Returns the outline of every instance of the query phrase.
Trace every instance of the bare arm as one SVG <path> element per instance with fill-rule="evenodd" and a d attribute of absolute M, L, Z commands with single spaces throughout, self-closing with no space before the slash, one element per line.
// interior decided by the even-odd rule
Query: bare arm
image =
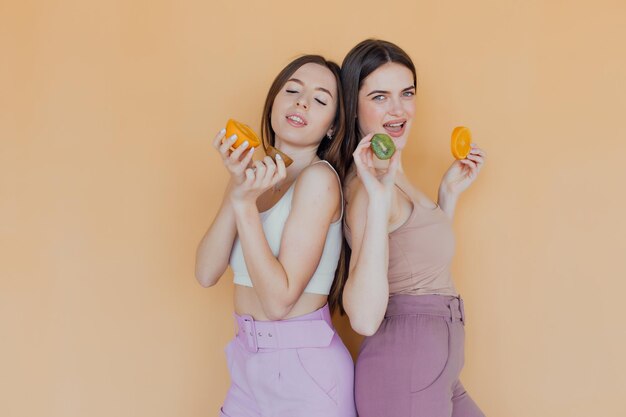
<path fill-rule="evenodd" d="M 349 269 L 349 276 L 343 292 L 343 303 L 352 327 L 357 333 L 368 336 L 374 334 L 382 321 L 387 307 L 389 294 L 389 287 L 387 275 L 388 267 L 388 227 L 389 209 L 384 202 L 379 199 L 370 200 L 363 186 L 359 184 L 347 206 L 346 221 L 352 233 L 351 245 L 352 251 Z"/>
<path fill-rule="evenodd" d="M 234 199 L 233 204 L 237 228 L 248 272 L 265 314 L 272 320 L 280 320 L 288 314 L 299 299 L 316 269 L 324 248 L 327 232 L 340 203 L 339 186 L 334 173 L 323 164 L 317 164 L 305 169 L 300 175 L 295 185 L 291 211 L 284 228 L 278 257 L 273 255 L 265 236 L 254 199 Z M 263 168 L 257 164 L 256 175 L 264 175 Z M 269 158 L 263 161 L 270 168 L 273 163 Z"/>
<path fill-rule="evenodd" d="M 217 214 L 211 225 L 203 237 L 197 248 L 196 255 L 195 276 L 199 283 L 204 287 L 209 287 L 215 285 L 223 274 L 228 266 L 229 259 L 233 244 L 237 234 L 235 219 L 232 207 L 228 198 L 224 198 Z M 227 188 L 226 196 L 229 190 Z"/>
<path fill-rule="evenodd" d="M 219 152 L 225 165 L 231 174 L 231 179 L 218 213 L 199 244 L 196 253 L 195 275 L 198 282 L 204 287 L 209 287 L 216 284 L 227 268 L 231 250 L 237 233 L 235 218 L 229 196 L 233 187 L 244 180 L 244 171 L 251 161 L 253 150 L 246 152 L 247 144 L 241 144 L 232 154 L 229 149 L 235 138 L 230 138 L 222 144 L 225 130 L 221 130 L 213 141 L 213 145 Z"/>
<path fill-rule="evenodd" d="M 453 218 L 455 210 L 460 194 L 466 190 L 476 179 L 484 163 L 485 159 L 484 151 L 473 144 L 469 155 L 464 159 L 455 161 L 444 175 L 439 188 L 438 197 L 438 204 L 450 219 Z"/>
<path fill-rule="evenodd" d="M 372 135 L 367 135 L 359 144 L 353 155 L 358 176 L 358 183 L 348 203 L 347 222 L 352 232 L 352 255 L 350 263 L 348 280 L 344 289 L 343 298 L 344 307 L 349 317 L 353 329 L 363 335 L 371 335 L 375 333 L 384 317 L 389 295 L 389 287 L 387 274 L 389 257 L 388 236 L 389 221 L 392 208 L 392 200 L 395 190 L 394 184 L 400 158 L 400 150 L 392 158 L 386 174 L 378 177 L 374 165 L 370 142 Z"/>

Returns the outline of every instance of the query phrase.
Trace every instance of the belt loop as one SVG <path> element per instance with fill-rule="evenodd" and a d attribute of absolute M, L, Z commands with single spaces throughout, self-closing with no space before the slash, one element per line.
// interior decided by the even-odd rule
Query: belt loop
<path fill-rule="evenodd" d="M 458 297 L 454 297 L 451 301 L 449 305 L 449 307 L 451 315 L 451 322 L 454 323 L 457 321 L 464 322 L 464 315 L 462 305 L 462 300 Z"/>
<path fill-rule="evenodd" d="M 455 307 L 456 303 L 455 304 L 456 298 L 453 298 L 450 302 L 448 306 L 450 313 L 450 319 L 452 323 L 455 323 L 457 316 Z"/>
<path fill-rule="evenodd" d="M 461 315 L 461 321 L 464 323 L 462 324 L 466 324 L 466 319 L 464 307 L 464 303 L 463 299 L 462 299 L 459 294 L 459 304 Z"/>

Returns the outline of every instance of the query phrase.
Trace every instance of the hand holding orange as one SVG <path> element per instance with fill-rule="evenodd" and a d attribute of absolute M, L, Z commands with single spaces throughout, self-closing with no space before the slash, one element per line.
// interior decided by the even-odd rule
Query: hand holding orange
<path fill-rule="evenodd" d="M 248 142 L 248 148 L 254 148 L 261 145 L 261 141 L 254 131 L 250 127 L 243 123 L 237 121 L 233 119 L 229 119 L 226 125 L 226 132 L 224 138 L 222 139 L 222 143 L 232 136 L 236 134 L 237 138 L 231 146 L 231 149 L 235 149 L 247 140 Z M 276 155 L 280 154 L 287 168 L 293 161 L 289 156 L 270 145 L 265 151 L 268 156 L 275 160 Z"/>

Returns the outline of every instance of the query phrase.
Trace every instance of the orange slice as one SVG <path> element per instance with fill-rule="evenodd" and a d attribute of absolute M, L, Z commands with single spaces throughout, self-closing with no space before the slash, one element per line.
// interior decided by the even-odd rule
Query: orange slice
<path fill-rule="evenodd" d="M 255 147 L 260 146 L 261 142 L 259 138 L 251 128 L 245 124 L 237 121 L 233 119 L 229 119 L 226 125 L 226 134 L 223 140 L 224 141 L 231 137 L 234 134 L 238 135 L 236 140 L 231 147 L 235 149 L 244 142 L 247 141 L 249 142 L 249 147 Z"/>
<path fill-rule="evenodd" d="M 451 149 L 453 156 L 457 159 L 465 159 L 469 154 L 471 150 L 471 134 L 470 130 L 466 127 L 459 126 L 454 129 L 452 133 L 451 140 Z"/>

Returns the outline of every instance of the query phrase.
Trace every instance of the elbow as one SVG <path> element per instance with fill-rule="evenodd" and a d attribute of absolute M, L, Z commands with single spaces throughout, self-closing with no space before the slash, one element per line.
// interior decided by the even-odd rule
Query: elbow
<path fill-rule="evenodd" d="M 384 317 L 384 314 L 380 317 L 368 310 L 354 309 L 352 305 L 346 303 L 344 297 L 344 306 L 350 322 L 351 328 L 357 333 L 363 336 L 372 336 L 377 332 Z"/>
<path fill-rule="evenodd" d="M 221 275 L 216 276 L 215 274 L 205 273 L 201 272 L 203 271 L 196 270 L 195 275 L 196 279 L 201 286 L 205 288 L 208 288 L 213 286 L 218 282 Z"/>
<path fill-rule="evenodd" d="M 277 302 L 272 302 L 267 306 L 264 309 L 265 314 L 270 321 L 277 321 L 285 319 L 291 311 L 294 305 L 289 305 Z"/>
<path fill-rule="evenodd" d="M 203 288 L 209 288 L 213 286 L 218 282 L 216 281 L 212 281 L 198 280 L 198 281 Z"/>
<path fill-rule="evenodd" d="M 357 333 L 363 336 L 373 336 L 377 331 L 380 325 L 380 321 L 376 323 L 372 321 L 362 320 L 354 320 L 353 321 L 351 317 L 350 323 L 353 330 Z"/>
<path fill-rule="evenodd" d="M 213 280 L 205 279 L 200 277 L 196 277 L 196 278 L 200 285 L 204 288 L 208 288 L 214 286 L 217 282 L 217 280 Z"/>

